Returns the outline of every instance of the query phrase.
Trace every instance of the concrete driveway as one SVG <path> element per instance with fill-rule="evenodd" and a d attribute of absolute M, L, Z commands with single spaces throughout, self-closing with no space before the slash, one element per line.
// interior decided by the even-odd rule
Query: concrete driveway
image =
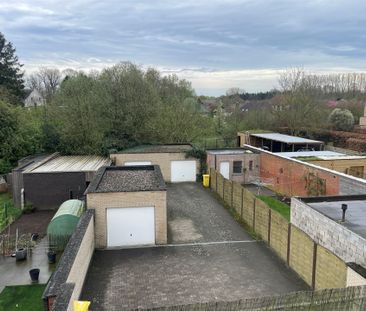
<path fill-rule="evenodd" d="M 126 310 L 213 301 L 228 301 L 308 289 L 305 283 L 286 267 L 263 243 L 253 240 L 235 221 L 213 196 L 211 191 L 193 183 L 168 185 L 169 235 L 170 244 L 164 246 L 134 249 L 96 251 L 83 289 L 82 300 L 92 300 L 91 310 Z"/>

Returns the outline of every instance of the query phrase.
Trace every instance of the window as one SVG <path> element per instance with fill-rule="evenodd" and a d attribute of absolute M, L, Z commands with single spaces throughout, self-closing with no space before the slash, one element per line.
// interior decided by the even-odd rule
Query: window
<path fill-rule="evenodd" d="M 233 173 L 236 174 L 241 174 L 242 172 L 242 161 L 234 161 L 233 164 Z"/>
<path fill-rule="evenodd" d="M 249 170 L 251 171 L 253 168 L 253 162 L 251 159 L 249 162 Z"/>

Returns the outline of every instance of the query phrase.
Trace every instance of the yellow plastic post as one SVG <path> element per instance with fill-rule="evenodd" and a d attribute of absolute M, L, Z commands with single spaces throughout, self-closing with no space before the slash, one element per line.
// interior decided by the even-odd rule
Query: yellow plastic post
<path fill-rule="evenodd" d="M 91 303 L 90 301 L 74 301 L 74 311 L 88 311 L 89 309 L 89 307 Z"/>
<path fill-rule="evenodd" d="M 203 177 L 203 186 L 205 187 L 209 187 L 209 182 L 210 178 L 209 174 L 204 174 Z"/>

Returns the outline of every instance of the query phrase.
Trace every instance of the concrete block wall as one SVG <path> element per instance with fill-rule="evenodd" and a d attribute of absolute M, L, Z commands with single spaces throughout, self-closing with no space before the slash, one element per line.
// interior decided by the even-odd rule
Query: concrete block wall
<path fill-rule="evenodd" d="M 242 211 L 242 203 L 243 187 L 238 183 L 234 182 L 232 183 L 233 189 L 233 196 L 232 201 L 233 199 L 232 206 L 234 208 L 238 215 L 241 215 Z"/>
<path fill-rule="evenodd" d="M 350 178 L 347 176 L 341 176 L 340 179 L 340 185 L 339 194 L 342 195 L 350 195 L 365 194 L 366 192 L 366 180 L 365 180 L 358 178 Z"/>
<path fill-rule="evenodd" d="M 225 179 L 224 182 L 224 195 L 223 200 L 224 198 L 225 203 L 231 206 L 232 202 L 232 196 L 233 192 L 232 181 Z"/>
<path fill-rule="evenodd" d="M 345 262 L 353 262 L 366 267 L 366 239 L 365 239 L 317 211 L 298 199 L 292 197 L 291 206 L 291 223 L 302 230 L 312 238 L 315 242 L 331 251 Z"/>
<path fill-rule="evenodd" d="M 346 286 L 347 276 L 347 268 L 346 263 L 333 254 L 328 250 L 318 244 L 317 249 L 315 276 L 315 289 L 332 288 L 340 288 Z"/>
<path fill-rule="evenodd" d="M 255 215 L 254 230 L 264 241 L 268 242 L 269 219 L 270 215 L 270 210 L 266 204 L 260 200 L 256 200 L 255 211 Z"/>
<path fill-rule="evenodd" d="M 356 286 L 366 286 L 366 276 L 359 273 L 352 268 L 351 267 L 347 267 L 347 277 L 346 284 L 347 282 L 347 287 Z"/>
<path fill-rule="evenodd" d="M 286 219 L 277 212 L 273 210 L 271 212 L 271 217 L 270 240 L 270 245 L 279 256 L 279 257 L 285 261 L 287 261 L 288 248 L 289 230 L 289 224 Z"/>
<path fill-rule="evenodd" d="M 89 265 L 93 255 L 95 246 L 94 233 L 94 216 L 89 223 L 86 230 L 83 238 L 72 266 L 66 282 L 75 284 L 72 296 L 71 297 L 71 301 L 78 300 L 81 294 L 85 279 L 88 271 Z M 72 307 L 67 310 L 72 311 L 74 307 Z"/>
<path fill-rule="evenodd" d="M 298 273 L 305 282 L 310 286 L 312 286 L 313 264 L 314 255 L 313 257 L 314 243 L 310 237 L 306 234 L 297 228 L 291 225 L 290 249 L 289 262 L 289 266 Z"/>
<path fill-rule="evenodd" d="M 249 191 L 245 189 L 244 188 L 243 195 L 243 206 L 242 217 L 245 223 L 246 223 L 251 227 L 253 227 L 254 219 L 254 215 L 255 203 L 256 199 L 254 195 Z"/>
<path fill-rule="evenodd" d="M 107 225 L 106 220 L 107 208 L 140 207 L 151 206 L 155 206 L 155 240 L 157 244 L 167 244 L 167 220 L 166 197 L 166 191 L 143 191 L 139 192 L 130 192 L 108 193 L 87 193 L 87 203 L 88 209 L 95 209 L 95 243 L 96 248 L 107 248 Z"/>

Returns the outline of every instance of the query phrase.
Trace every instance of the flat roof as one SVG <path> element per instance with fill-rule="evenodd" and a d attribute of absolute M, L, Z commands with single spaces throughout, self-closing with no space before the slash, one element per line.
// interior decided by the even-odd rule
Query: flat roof
<path fill-rule="evenodd" d="M 113 166 L 103 167 L 99 169 L 97 174 L 93 181 L 90 184 L 85 193 L 94 193 L 117 192 L 126 192 L 149 191 L 166 191 L 166 186 L 159 166 L 155 165 L 149 165 L 145 166 Z"/>
<path fill-rule="evenodd" d="M 142 145 L 131 148 L 126 149 L 115 153 L 180 153 L 188 151 L 192 149 L 193 148 L 191 144 L 167 144 L 163 145 Z"/>
<path fill-rule="evenodd" d="M 342 225 L 366 239 L 366 195 L 356 195 L 354 196 L 334 196 L 328 197 L 308 198 L 301 198 L 305 203 L 322 214 Z M 342 212 L 341 205 L 346 203 L 348 207 L 346 213 L 345 222 L 341 222 L 342 216 Z"/>
<path fill-rule="evenodd" d="M 107 158 L 99 156 L 60 156 L 50 160 L 32 170 L 28 171 L 30 173 L 39 173 L 62 172 L 81 172 L 96 171 L 103 166 L 110 165 L 111 160 Z"/>
<path fill-rule="evenodd" d="M 291 158 L 302 157 L 333 157 L 338 156 L 336 157 L 342 156 L 346 156 L 346 155 L 341 153 L 330 151 L 297 151 L 293 152 L 277 152 L 278 155 L 280 155 Z"/>
<path fill-rule="evenodd" d="M 244 149 L 216 149 L 214 150 L 209 150 L 205 151 L 209 154 L 222 155 L 227 155 L 244 154 L 252 154 L 256 153 L 250 150 Z"/>
<path fill-rule="evenodd" d="M 254 134 L 250 134 L 250 136 L 258 137 L 260 138 L 277 141 L 290 144 L 323 144 L 323 142 L 321 141 L 313 140 L 300 137 L 287 135 L 278 133 L 252 133 Z"/>

